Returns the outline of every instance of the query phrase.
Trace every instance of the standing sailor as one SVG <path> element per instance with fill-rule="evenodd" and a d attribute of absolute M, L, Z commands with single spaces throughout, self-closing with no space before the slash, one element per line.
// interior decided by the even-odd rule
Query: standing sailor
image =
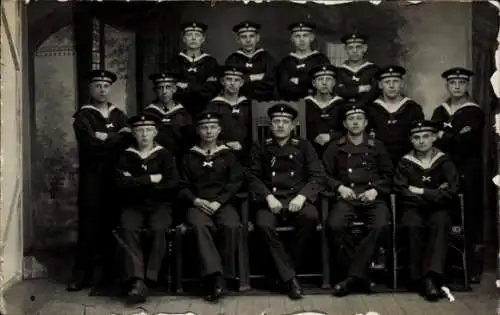
<path fill-rule="evenodd" d="M 362 34 L 357 33 L 353 33 L 348 35 L 343 36 L 341 40 L 344 44 L 348 59 L 344 64 L 338 67 L 337 80 L 338 95 L 342 97 L 349 102 L 366 105 L 374 101 L 379 94 L 376 81 L 375 76 L 379 68 L 373 63 L 366 60 L 365 56 L 368 48 L 367 43 L 368 37 Z"/>
<path fill-rule="evenodd" d="M 112 275 L 114 257 L 111 255 L 114 244 L 112 236 L 112 230 L 117 223 L 118 217 L 114 195 L 114 169 L 120 152 L 129 146 L 132 140 L 125 113 L 108 101 L 108 97 L 111 86 L 117 79 L 116 74 L 106 70 L 94 70 L 89 73 L 89 87 L 91 99 L 90 104 L 83 105 L 74 116 L 73 126 L 77 140 L 79 155 L 78 229 L 78 239 L 72 278 L 68 286 L 68 291 L 79 291 L 90 284 L 90 280 L 94 277 L 94 284 L 98 287 L 106 284 L 104 277 Z"/>
<path fill-rule="evenodd" d="M 276 65 L 274 59 L 268 51 L 258 47 L 260 40 L 260 33 L 261 25 L 252 21 L 244 21 L 233 26 L 233 31 L 237 36 L 237 41 L 240 45 L 240 49 L 228 56 L 224 63 L 246 68 L 249 75 L 249 81 L 243 86 L 241 95 L 253 101 L 264 102 L 270 101 L 274 99 L 275 89 L 275 69 Z"/>
<path fill-rule="evenodd" d="M 177 100 L 187 108 L 191 115 L 195 116 L 203 110 L 208 102 L 216 95 L 220 87 L 217 78 L 218 63 L 216 59 L 207 53 L 202 51 L 202 47 L 205 41 L 205 33 L 208 27 L 206 24 L 198 22 L 188 22 L 181 26 L 183 33 L 182 40 L 186 49 L 167 64 L 168 69 L 172 70 L 180 75 L 177 85 L 179 89 L 176 96 Z"/>
<path fill-rule="evenodd" d="M 484 115 L 481 107 L 470 98 L 468 91 L 470 79 L 474 72 L 464 68 L 456 67 L 443 72 L 442 76 L 446 81 L 446 87 L 450 96 L 447 100 L 435 109 L 432 116 L 432 120 L 440 123 L 442 129 L 438 134 L 436 146 L 449 155 L 457 168 L 460 175 L 460 188 L 464 195 L 465 211 L 465 231 L 467 235 L 469 275 L 473 281 L 479 280 L 481 269 L 480 247 L 482 243 L 483 219 L 482 186 L 482 134 L 484 123 Z"/>
<path fill-rule="evenodd" d="M 277 86 L 278 92 L 281 98 L 286 101 L 297 101 L 309 95 L 311 88 L 311 81 L 309 75 L 310 69 L 316 65 L 329 63 L 328 57 L 316 50 L 312 50 L 312 44 L 316 38 L 314 33 L 316 26 L 313 22 L 297 22 L 289 25 L 288 29 L 291 31 L 291 41 L 294 47 L 295 51 L 286 56 L 279 64 L 277 68 Z"/>

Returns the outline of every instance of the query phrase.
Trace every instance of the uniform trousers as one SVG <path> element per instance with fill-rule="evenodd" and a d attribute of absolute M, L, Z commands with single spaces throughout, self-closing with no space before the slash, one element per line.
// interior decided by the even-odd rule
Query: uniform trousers
<path fill-rule="evenodd" d="M 413 207 L 405 207 L 401 217 L 401 225 L 407 233 L 409 249 L 410 269 L 410 273 L 412 280 L 418 280 L 432 272 L 438 275 L 442 275 L 445 264 L 451 221 L 447 211 L 434 209 L 428 207 L 420 209 Z"/>
<path fill-rule="evenodd" d="M 347 270 L 349 276 L 363 279 L 367 279 L 368 268 L 379 246 L 380 242 L 384 237 L 390 222 L 390 214 L 385 201 L 379 200 L 365 203 L 358 201 L 354 201 L 338 200 L 333 206 L 329 213 L 327 221 L 327 233 L 333 253 L 338 253 L 337 259 Z M 352 231 L 352 222 L 356 220 L 364 221 L 367 233 L 357 245 Z"/>
<path fill-rule="evenodd" d="M 200 260 L 200 275 L 204 277 L 217 273 L 223 274 L 226 279 L 232 279 L 236 278 L 237 272 L 237 255 L 240 227 L 240 218 L 235 208 L 232 205 L 226 204 L 220 207 L 214 214 L 209 215 L 197 208 L 189 208 L 187 214 L 187 223 L 192 227 L 195 238 Z"/>
<path fill-rule="evenodd" d="M 290 212 L 286 209 L 282 209 L 279 214 L 274 214 L 268 209 L 267 205 L 259 207 L 256 213 L 256 231 L 269 249 L 273 261 L 281 280 L 285 282 L 291 280 L 295 275 L 295 268 L 299 265 L 303 250 L 311 238 L 314 231 L 319 221 L 319 215 L 315 206 L 307 201 L 299 212 Z M 295 233 L 291 255 L 288 254 L 276 230 L 276 225 L 279 224 L 293 225 L 295 229 Z M 289 204 L 280 199 L 284 207 Z"/>
<path fill-rule="evenodd" d="M 153 206 L 143 206 L 129 207 L 124 209 L 121 215 L 121 223 L 125 246 L 124 251 L 125 275 L 127 280 L 136 279 L 157 281 L 165 256 L 167 248 L 167 243 L 166 234 L 172 223 L 172 206 L 165 203 Z M 152 242 L 148 257 L 145 257 L 141 242 L 142 229 L 146 229 L 151 236 Z M 145 269 L 145 261 L 147 261 L 147 265 Z"/>

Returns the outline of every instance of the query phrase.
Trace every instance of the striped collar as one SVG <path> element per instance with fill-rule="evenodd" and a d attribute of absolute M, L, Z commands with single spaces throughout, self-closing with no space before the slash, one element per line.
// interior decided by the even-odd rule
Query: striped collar
<path fill-rule="evenodd" d="M 191 62 L 197 62 L 201 60 L 206 57 L 209 57 L 210 55 L 206 53 L 202 53 L 202 54 L 194 58 L 189 56 L 183 52 L 180 52 L 179 55 L 180 56 Z"/>
<path fill-rule="evenodd" d="M 423 162 L 417 158 L 414 150 L 413 150 L 404 156 L 403 155 L 403 159 L 405 159 L 417 165 L 423 169 L 426 170 L 431 169 L 443 156 L 447 156 L 444 153 L 439 150 L 435 148 L 433 150 L 433 155 L 431 159 L 426 163 Z"/>
<path fill-rule="evenodd" d="M 222 96 L 217 96 L 210 101 L 213 102 L 223 102 L 227 104 L 232 107 L 232 106 L 236 106 L 245 101 L 248 99 L 244 96 L 241 96 L 234 102 L 231 101 Z"/>
<path fill-rule="evenodd" d="M 403 97 L 398 103 L 394 104 L 389 104 L 385 102 L 381 99 L 376 99 L 374 102 L 374 103 L 379 105 L 385 109 L 388 113 L 394 113 L 398 111 L 403 107 L 406 102 L 411 100 L 411 99 L 407 97 Z"/>
<path fill-rule="evenodd" d="M 342 97 L 335 95 L 333 98 L 326 102 L 321 102 L 312 96 L 308 96 L 304 98 L 304 100 L 308 100 L 315 104 L 318 108 L 323 109 L 328 107 L 334 103 L 335 102 L 343 99 Z"/>
<path fill-rule="evenodd" d="M 458 111 L 466 107 L 475 107 L 479 108 L 481 107 L 477 104 L 471 101 L 468 101 L 458 106 L 451 106 L 448 102 L 444 102 L 441 104 L 439 105 L 441 106 L 445 109 L 450 116 L 452 116 Z"/>
<path fill-rule="evenodd" d="M 208 151 L 201 148 L 197 145 L 195 145 L 189 149 L 191 150 L 189 151 L 197 153 L 205 157 L 212 157 L 217 153 L 222 151 L 229 150 L 229 149 L 230 148 L 225 145 L 220 145 L 218 146 L 213 150 L 209 152 Z"/>
<path fill-rule="evenodd" d="M 339 68 L 343 68 L 348 70 L 352 72 L 353 73 L 357 73 L 364 68 L 370 65 L 374 65 L 372 64 L 374 63 L 370 62 L 367 61 L 362 64 L 354 68 L 350 66 L 345 63 L 340 66 L 339 67 Z"/>
<path fill-rule="evenodd" d="M 264 52 L 264 49 L 260 48 L 256 50 L 253 53 L 249 54 L 248 54 L 242 50 L 237 50 L 236 53 L 244 56 L 248 58 L 249 59 L 251 59 L 257 55 L 262 52 Z"/>
<path fill-rule="evenodd" d="M 305 55 L 299 55 L 295 52 L 290 52 L 289 55 L 297 59 L 302 60 L 303 60 L 311 56 L 320 53 L 316 50 L 314 50 L 309 53 Z"/>
<path fill-rule="evenodd" d="M 155 145 L 149 152 L 141 152 L 134 147 L 130 147 L 125 150 L 126 151 L 131 152 L 137 155 L 143 160 L 144 160 L 150 157 L 154 153 L 163 149 L 163 147 L 159 145 Z"/>
<path fill-rule="evenodd" d="M 147 106 L 143 109 L 151 109 L 156 111 L 160 113 L 165 116 L 173 113 L 184 108 L 181 104 L 177 104 L 173 107 L 169 109 L 166 111 L 155 103 L 152 103 Z"/>
<path fill-rule="evenodd" d="M 83 105 L 80 109 L 80 110 L 85 109 L 89 109 L 97 111 L 101 116 L 108 119 L 112 111 L 117 110 L 119 110 L 119 108 L 114 105 L 113 105 L 110 103 L 108 103 L 108 109 L 107 113 L 100 110 L 100 109 L 93 105 L 89 104 L 87 105 Z"/>

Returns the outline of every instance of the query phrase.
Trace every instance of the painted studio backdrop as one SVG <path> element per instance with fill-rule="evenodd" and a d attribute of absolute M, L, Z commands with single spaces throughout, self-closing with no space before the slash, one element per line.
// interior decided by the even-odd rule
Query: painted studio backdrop
<path fill-rule="evenodd" d="M 472 94 L 475 100 L 482 105 L 489 120 L 490 106 L 493 100 L 489 79 L 494 70 L 494 53 L 496 46 L 497 28 L 494 24 L 498 16 L 498 11 L 487 3 L 468 3 L 438 2 L 413 5 L 403 2 L 384 2 L 377 6 L 367 3 L 346 4 L 331 6 L 317 4 L 296 4 L 288 2 L 274 2 L 263 4 L 223 3 L 179 3 L 174 1 L 158 3 L 116 3 L 34 2 L 28 6 L 28 21 L 33 93 L 32 152 L 33 161 L 31 167 L 33 206 L 30 213 L 26 213 L 30 234 L 27 238 L 27 248 L 45 249 L 69 244 L 76 240 L 77 212 L 76 205 L 78 164 L 76 142 L 72 127 L 72 116 L 80 103 L 87 99 L 85 83 L 79 83 L 77 79 L 87 68 L 103 66 L 118 74 L 119 79 L 112 89 L 111 101 L 131 115 L 153 100 L 153 91 L 147 76 L 161 67 L 163 63 L 180 50 L 180 23 L 192 19 L 199 20 L 209 25 L 205 50 L 222 63 L 237 47 L 231 27 L 243 19 L 252 19 L 263 24 L 261 44 L 278 60 L 284 57 L 290 48 L 287 25 L 295 20 L 308 19 L 318 24 L 316 48 L 326 54 L 334 65 L 340 65 L 345 57 L 340 37 L 345 33 L 356 29 L 370 35 L 368 58 L 378 64 L 400 63 L 407 68 L 406 93 L 424 107 L 425 114 L 429 117 L 435 107 L 445 99 L 446 93 L 440 73 L 449 67 L 460 65 L 473 69 L 476 73 Z M 484 191 L 484 212 L 496 197 L 487 187 Z M 484 169 L 491 167 L 489 158 L 484 160 Z M 490 137 L 491 130 L 485 130 L 485 143 Z"/>

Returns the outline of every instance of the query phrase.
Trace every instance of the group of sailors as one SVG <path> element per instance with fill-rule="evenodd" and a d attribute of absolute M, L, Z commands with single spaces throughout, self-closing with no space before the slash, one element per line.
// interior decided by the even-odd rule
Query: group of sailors
<path fill-rule="evenodd" d="M 313 49 L 315 25 L 309 22 L 294 22 L 289 28 L 295 50 L 277 64 L 269 53 L 259 46 L 260 25 L 249 20 L 234 26 L 241 49 L 230 55 L 223 66 L 202 50 L 207 25 L 197 22 L 183 24 L 183 41 L 185 47 L 164 71 L 149 75 L 157 98 L 131 119 L 108 101 L 108 92 L 118 76 L 107 70 L 92 70 L 89 76 L 90 103 L 82 106 L 74 116 L 74 127 L 79 149 L 79 234 L 73 273 L 68 290 L 81 290 L 93 281 L 98 286 L 116 268 L 111 231 L 117 226 L 121 227 L 126 250 L 123 262 L 131 302 L 145 301 L 148 287 L 156 283 L 166 252 L 165 231 L 178 222 L 187 222 L 196 238 L 200 277 L 204 279 L 206 299 L 215 302 L 223 295 L 226 280 L 237 278 L 236 255 L 241 221 L 234 196 L 243 191 L 250 194 L 251 210 L 257 233 L 269 252 L 280 280 L 291 299 L 302 298 L 303 291 L 294 271 L 305 260 L 303 254 L 319 221 L 316 202 L 321 191 L 335 192 L 336 196 L 325 227 L 333 258 L 345 266 L 345 279 L 334 286 L 334 295 L 343 296 L 370 285 L 368 268 L 394 215 L 409 236 L 411 284 L 429 300 L 438 300 L 444 270 L 452 212 L 458 211 L 455 201 L 460 191 L 465 195 L 465 223 L 469 250 L 480 244 L 481 210 L 481 137 L 483 118 L 482 109 L 470 99 L 468 92 L 472 72 L 459 66 L 441 73 L 450 97 L 435 109 L 431 120 L 425 119 L 421 105 L 403 94 L 405 69 L 398 65 L 379 67 L 365 59 L 368 38 L 358 32 L 342 37 L 348 59 L 341 67 L 332 66 L 325 55 Z M 271 100 L 281 100 L 268 109 L 271 137 L 258 144 L 252 138 L 252 107 Z M 286 250 L 275 228 L 284 221 L 295 226 L 292 252 Z M 358 243 L 352 239 L 350 224 L 354 216 L 366 222 L 368 231 Z M 146 227 L 152 234 L 152 249 L 145 258 L 139 236 Z M 305 113 L 307 139 L 296 136 L 297 117 L 301 111 Z M 387 207 L 387 196 L 395 192 L 400 205 L 393 215 Z M 288 103 L 305 100 L 298 109 Z M 216 242 L 215 234 L 220 234 L 221 242 Z M 472 266 L 471 276 L 479 271 Z"/>

